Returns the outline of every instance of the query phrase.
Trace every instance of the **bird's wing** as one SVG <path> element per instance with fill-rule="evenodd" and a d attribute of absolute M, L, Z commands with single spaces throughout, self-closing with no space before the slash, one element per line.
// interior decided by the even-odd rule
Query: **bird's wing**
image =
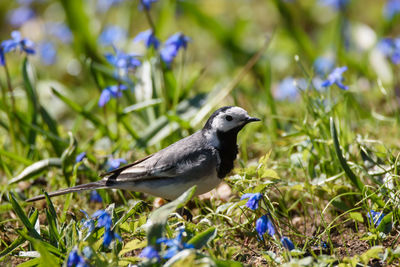
<path fill-rule="evenodd" d="M 110 176 L 116 173 L 120 173 L 124 170 L 131 167 L 136 165 L 148 159 L 154 155 L 155 154 L 151 154 L 141 159 L 137 160 L 132 163 L 128 164 L 125 165 L 107 172 L 102 173 L 98 176 L 103 177 Z"/>
<path fill-rule="evenodd" d="M 183 139 L 143 160 L 123 167 L 118 170 L 113 171 L 105 178 L 110 182 L 132 182 L 142 180 L 163 178 L 170 177 L 183 176 L 188 174 L 191 176 L 195 175 L 201 177 L 206 172 L 212 171 L 209 167 L 216 169 L 217 160 L 216 149 L 210 146 L 201 145 L 202 140 L 195 136 L 191 138 Z"/>

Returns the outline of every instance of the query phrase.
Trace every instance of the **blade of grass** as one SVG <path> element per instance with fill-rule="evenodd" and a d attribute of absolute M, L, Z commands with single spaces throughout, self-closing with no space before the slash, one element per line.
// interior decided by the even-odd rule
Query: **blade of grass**
<path fill-rule="evenodd" d="M 331 116 L 330 121 L 330 128 L 336 154 L 340 164 L 344 171 L 345 171 L 346 175 L 352 183 L 360 192 L 364 192 L 366 191 L 371 198 L 376 204 L 382 208 L 386 205 L 385 204 L 382 199 L 380 199 L 377 195 L 367 188 L 365 186 L 361 180 L 354 174 L 348 165 L 345 158 L 343 156 L 340 146 L 337 133 L 336 127 L 333 119 Z"/>

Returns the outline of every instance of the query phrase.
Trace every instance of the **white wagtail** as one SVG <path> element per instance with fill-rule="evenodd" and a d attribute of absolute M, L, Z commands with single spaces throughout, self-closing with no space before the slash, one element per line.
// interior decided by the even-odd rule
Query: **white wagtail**
<path fill-rule="evenodd" d="M 238 132 L 247 124 L 251 122 L 260 121 L 260 119 L 252 117 L 242 108 L 227 106 L 216 110 L 207 121 L 203 129 L 153 154 L 132 163 L 106 173 L 102 175 L 103 179 L 99 181 L 72 187 L 49 193 L 50 197 L 79 191 L 109 188 L 129 190 L 146 193 L 169 200 L 174 200 L 192 186 L 197 185 L 196 196 L 214 189 L 232 169 L 238 152 L 237 139 Z M 44 194 L 27 200 L 28 202 L 43 199 Z"/>

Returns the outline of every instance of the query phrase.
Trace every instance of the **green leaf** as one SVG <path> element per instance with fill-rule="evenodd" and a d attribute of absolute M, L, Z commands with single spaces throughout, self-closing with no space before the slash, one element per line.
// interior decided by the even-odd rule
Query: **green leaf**
<path fill-rule="evenodd" d="M 43 191 L 43 193 L 45 196 L 46 201 L 48 208 L 47 210 L 46 208 L 46 215 L 49 227 L 49 232 L 52 243 L 55 247 L 59 242 L 60 247 L 65 250 L 65 246 L 60 236 L 58 229 L 57 219 L 57 215 L 53 204 L 47 192 Z"/>
<path fill-rule="evenodd" d="M 5 150 L 0 148 L 0 155 L 3 156 L 4 156 L 10 159 L 23 164 L 25 165 L 29 165 L 32 164 L 32 161 L 24 157 L 22 157 L 16 154 Z"/>
<path fill-rule="evenodd" d="M 368 262 L 372 259 L 380 259 L 380 253 L 381 255 L 384 251 L 384 247 L 382 246 L 374 246 L 367 251 L 361 255 L 361 260 L 362 260 L 364 264 L 368 264 Z"/>
<path fill-rule="evenodd" d="M 358 212 L 350 212 L 349 215 L 350 218 L 358 222 L 363 223 L 364 221 L 362 214 Z"/>
<path fill-rule="evenodd" d="M 193 186 L 182 194 L 182 195 L 173 201 L 161 207 L 155 211 L 150 214 L 147 224 L 148 224 L 147 233 L 148 244 L 151 245 L 156 246 L 156 240 L 161 237 L 164 230 L 165 225 L 170 214 L 174 212 L 175 210 L 180 208 L 184 206 L 193 196 L 197 187 Z"/>
<path fill-rule="evenodd" d="M 129 252 L 133 250 L 144 248 L 146 245 L 146 241 L 141 241 L 137 239 L 134 239 L 125 244 L 121 251 L 118 254 L 119 257 L 121 257 L 128 252 Z"/>
<path fill-rule="evenodd" d="M 243 266 L 242 263 L 236 261 L 230 260 L 214 260 L 214 264 L 215 263 L 217 267 L 241 267 Z"/>
<path fill-rule="evenodd" d="M 217 230 L 215 227 L 211 227 L 206 230 L 196 235 L 192 238 L 189 240 L 188 244 L 193 244 L 196 249 L 200 249 L 204 246 L 209 242 L 215 238 L 217 234 Z"/>
<path fill-rule="evenodd" d="M 24 180 L 26 180 L 36 176 L 42 172 L 50 167 L 61 167 L 61 163 L 62 163 L 60 158 L 49 158 L 47 159 L 41 160 L 32 164 L 24 169 L 20 174 L 9 181 L 9 184 L 12 184 L 20 182 Z"/>
<path fill-rule="evenodd" d="M 37 239 L 42 239 L 38 232 L 35 229 L 33 225 L 30 221 L 21 207 L 17 201 L 12 193 L 10 192 L 8 196 L 9 196 L 9 200 L 11 203 L 15 212 L 20 219 L 23 224 L 26 228 L 30 236 L 31 236 Z"/>
<path fill-rule="evenodd" d="M 30 116 L 30 121 L 29 121 L 31 125 L 36 125 L 37 123 L 37 116 L 39 113 L 38 111 L 39 107 L 39 103 L 36 91 L 30 80 L 28 72 L 28 59 L 26 56 L 23 63 L 22 72 L 22 74 L 24 82 L 24 87 L 26 91 L 28 100 L 30 100 L 26 102 L 28 103 L 28 116 Z M 30 146 L 29 150 L 29 154 L 32 153 L 33 147 L 35 147 L 36 134 L 36 130 L 35 132 L 32 128 L 29 130 L 28 137 L 28 141 Z"/>
<path fill-rule="evenodd" d="M 22 263 L 17 266 L 20 267 L 31 267 L 35 266 L 35 267 L 40 265 L 41 259 L 39 258 L 34 258 L 30 260 Z"/>
<path fill-rule="evenodd" d="M 57 156 L 61 155 L 63 150 L 64 150 L 65 145 L 62 141 L 58 141 L 62 140 L 58 132 L 58 127 L 57 123 L 47 111 L 43 106 L 40 106 L 40 113 L 44 123 L 46 124 L 51 134 L 57 137 L 59 140 L 51 139 L 49 139 L 52 145 L 55 152 L 56 152 Z"/>
<path fill-rule="evenodd" d="M 115 223 L 112 229 L 113 230 L 121 224 L 122 224 L 129 218 L 134 214 L 135 214 L 138 209 L 142 206 L 143 202 L 143 201 L 140 200 L 136 200 L 128 211 Z"/>
<path fill-rule="evenodd" d="M 385 203 L 374 193 L 367 189 L 359 178 L 359 177 L 354 174 L 348 165 L 345 158 L 343 156 L 340 146 L 337 133 L 336 127 L 333 119 L 331 116 L 330 121 L 330 128 L 331 134 L 334 144 L 335 151 L 340 163 L 347 176 L 354 186 L 358 187 L 357 188 L 360 192 L 364 192 L 364 190 L 366 190 L 371 199 L 380 207 L 384 207 Z"/>

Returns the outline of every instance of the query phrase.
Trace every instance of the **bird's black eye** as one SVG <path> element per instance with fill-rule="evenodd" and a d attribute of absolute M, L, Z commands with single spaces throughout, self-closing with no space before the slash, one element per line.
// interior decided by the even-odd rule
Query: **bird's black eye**
<path fill-rule="evenodd" d="M 233 120 L 232 116 L 228 115 L 224 118 L 228 121 L 232 121 Z"/>

